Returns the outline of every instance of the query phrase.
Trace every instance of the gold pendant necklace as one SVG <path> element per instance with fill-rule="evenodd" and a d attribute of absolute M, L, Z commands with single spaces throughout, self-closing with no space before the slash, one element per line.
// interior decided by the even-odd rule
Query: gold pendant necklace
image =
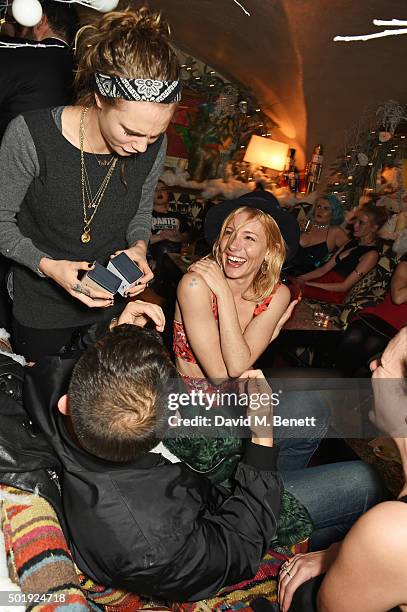
<path fill-rule="evenodd" d="M 100 185 L 94 197 L 91 192 L 89 179 L 85 164 L 84 155 L 84 149 L 85 129 L 84 124 L 86 114 L 89 108 L 83 107 L 81 112 L 80 121 L 79 137 L 80 143 L 81 175 L 83 214 L 83 230 L 80 239 L 83 244 L 89 243 L 91 239 L 90 225 L 96 213 L 101 202 L 117 163 L 117 157 L 113 156 L 107 165 L 109 166 L 107 173 Z M 94 209 L 89 218 L 87 208 Z M 98 162 L 100 161 L 96 158 Z"/>
<path fill-rule="evenodd" d="M 81 236 L 81 242 L 85 244 L 89 242 L 91 238 L 89 228 L 90 227 L 86 226 L 85 225 L 84 230 Z"/>

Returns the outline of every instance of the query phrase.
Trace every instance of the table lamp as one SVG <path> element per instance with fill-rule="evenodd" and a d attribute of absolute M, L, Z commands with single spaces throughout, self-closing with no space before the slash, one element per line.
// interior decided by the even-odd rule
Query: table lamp
<path fill-rule="evenodd" d="M 280 172 L 284 170 L 286 164 L 289 146 L 288 144 L 276 141 L 268 138 L 255 135 L 252 135 L 244 157 L 243 161 L 262 166 Z"/>

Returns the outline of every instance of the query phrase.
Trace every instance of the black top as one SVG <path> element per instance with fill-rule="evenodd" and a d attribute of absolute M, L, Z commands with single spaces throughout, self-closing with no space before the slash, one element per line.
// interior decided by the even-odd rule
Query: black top
<path fill-rule="evenodd" d="M 304 274 L 322 266 L 328 261 L 330 254 L 327 243 L 328 242 L 324 241 L 319 243 L 305 247 L 300 245 L 297 253 L 292 263 L 293 267 L 293 274 L 296 276 Z"/>
<path fill-rule="evenodd" d="M 171 230 L 178 231 L 182 233 L 189 231 L 189 227 L 187 217 L 181 213 L 170 211 L 166 213 L 160 213 L 153 210 L 152 217 L 152 226 L 151 230 L 153 235 L 155 235 L 164 230 Z"/>
<path fill-rule="evenodd" d="M 152 217 L 152 225 L 151 229 L 152 235 L 156 235 L 165 230 L 179 231 L 181 233 L 190 232 L 188 221 L 186 216 L 180 213 L 172 211 L 168 211 L 167 213 L 161 213 L 153 210 Z M 161 252 L 162 250 L 174 252 L 179 252 L 181 247 L 180 243 L 165 240 L 154 244 L 150 244 L 149 250 L 152 256 L 155 257 L 157 252 Z"/>
<path fill-rule="evenodd" d="M 358 264 L 361 257 L 365 254 L 371 251 L 377 251 L 376 245 L 364 246 L 366 245 L 360 245 L 357 240 L 354 239 L 345 244 L 341 252 L 337 254 L 335 260 L 336 264 L 333 270 L 345 278 L 354 271 Z M 349 250 L 351 251 L 347 255 L 341 258 L 342 253 Z"/>
<path fill-rule="evenodd" d="M 83 208 L 81 188 L 80 153 L 60 132 L 52 116 L 51 109 L 29 112 L 24 117 L 36 148 L 40 169 L 39 176 L 34 178 L 26 194 L 17 219 L 21 233 L 32 240 L 35 246 L 53 258 L 74 261 L 96 261 L 105 266 L 114 252 L 128 247 L 126 235 L 129 224 L 137 212 L 144 182 L 152 167 L 162 144 L 163 136 L 148 147 L 145 153 L 118 160 L 117 165 L 90 227 L 91 239 L 86 245 L 80 241 L 83 230 Z M 34 328 L 47 329 L 83 326 L 111 317 L 117 312 L 111 308 L 89 308 L 69 294 L 51 279 L 42 278 L 29 269 L 15 264 L 13 268 L 14 286 L 13 314 L 20 324 Z M 99 166 L 95 154 L 84 153 L 86 167 L 93 194 L 106 175 L 106 166 Z M 125 183 L 122 179 L 121 164 L 123 164 Z"/>
<path fill-rule="evenodd" d="M 0 141 L 8 123 L 16 116 L 31 110 L 71 104 L 73 97 L 73 92 L 72 88 L 74 63 L 72 53 L 68 45 L 59 39 L 49 38 L 40 42 L 25 40 L 18 41 L 24 44 L 29 43 L 38 47 L 1 48 L 0 93 Z M 0 40 L 12 43 L 15 39 L 1 36 Z"/>

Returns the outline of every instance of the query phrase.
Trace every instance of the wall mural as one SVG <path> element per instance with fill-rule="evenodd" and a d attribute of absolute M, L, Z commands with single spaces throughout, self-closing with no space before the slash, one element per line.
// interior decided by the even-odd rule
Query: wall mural
<path fill-rule="evenodd" d="M 182 61 L 182 79 L 184 87 L 183 99 L 173 121 L 169 135 L 169 143 L 168 154 L 174 157 L 188 160 L 188 171 L 191 178 L 199 182 L 205 179 L 226 178 L 230 175 L 245 174 L 249 165 L 242 162 L 245 150 L 252 134 L 271 137 L 271 131 L 276 125 L 262 110 L 250 90 L 237 83 L 228 82 L 224 77 L 208 66 L 191 57 L 184 57 Z M 186 164 L 179 161 L 179 166 L 185 169 Z"/>

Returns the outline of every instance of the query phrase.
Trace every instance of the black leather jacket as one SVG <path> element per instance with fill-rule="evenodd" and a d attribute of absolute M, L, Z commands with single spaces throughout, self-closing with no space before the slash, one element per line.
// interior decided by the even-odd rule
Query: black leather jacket
<path fill-rule="evenodd" d="M 35 492 L 47 499 L 55 509 L 63 523 L 61 495 L 60 497 L 59 477 L 61 465 L 48 440 L 34 423 L 22 406 L 22 400 L 24 373 L 24 367 L 5 354 L 0 354 L 0 482 L 28 492 Z"/>

